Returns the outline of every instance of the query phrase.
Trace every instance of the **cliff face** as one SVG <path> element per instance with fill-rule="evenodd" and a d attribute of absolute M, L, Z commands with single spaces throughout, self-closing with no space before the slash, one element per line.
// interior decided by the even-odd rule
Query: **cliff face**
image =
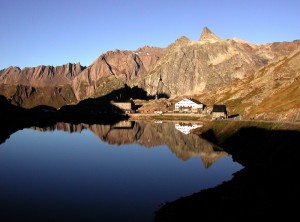
<path fill-rule="evenodd" d="M 71 84 L 77 98 L 80 99 L 104 95 L 113 90 L 121 88 L 133 79 L 137 77 L 141 77 L 147 74 L 157 62 L 164 53 L 164 49 L 155 47 L 146 46 L 135 51 L 119 51 L 121 50 L 110 51 L 102 55 L 96 60 L 86 69 L 73 79 L 72 84 Z"/>
<path fill-rule="evenodd" d="M 131 85 L 137 85 L 146 90 L 150 95 L 161 94 L 165 94 L 171 97 L 186 94 L 195 94 L 219 88 L 227 85 L 238 79 L 241 79 L 252 74 L 260 68 L 275 60 L 280 56 L 286 56 L 294 50 L 300 45 L 300 41 L 295 41 L 291 43 L 276 43 L 260 45 L 256 45 L 237 39 L 221 39 L 205 27 L 198 41 L 194 41 L 190 40 L 186 37 L 181 37 L 168 47 L 166 53 L 158 62 L 146 77 L 131 82 Z"/>

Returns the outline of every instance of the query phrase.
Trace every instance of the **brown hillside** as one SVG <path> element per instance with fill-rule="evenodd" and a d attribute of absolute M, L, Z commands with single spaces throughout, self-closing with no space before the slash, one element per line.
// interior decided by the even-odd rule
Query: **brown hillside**
<path fill-rule="evenodd" d="M 216 91 L 200 95 L 198 96 L 210 104 L 219 103 L 223 103 L 227 105 L 232 114 L 239 114 L 246 118 L 265 119 L 269 120 L 290 121 L 300 121 L 299 110 L 300 112 L 300 91 L 299 87 L 300 79 L 300 50 L 298 49 L 287 57 L 283 57 L 276 61 L 262 68 L 255 73 L 242 80 L 236 82 L 229 86 L 221 88 Z"/>

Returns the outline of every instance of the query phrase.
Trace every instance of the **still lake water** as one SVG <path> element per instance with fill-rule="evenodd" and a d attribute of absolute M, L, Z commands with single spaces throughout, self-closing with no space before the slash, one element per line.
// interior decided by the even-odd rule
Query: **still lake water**
<path fill-rule="evenodd" d="M 217 185 L 232 178 L 232 174 L 243 168 L 240 164 L 232 160 L 231 156 L 223 151 L 215 151 L 211 144 L 195 135 L 176 129 L 174 123 L 152 124 L 135 122 L 130 125 L 113 126 L 107 125 L 93 125 L 81 124 L 75 125 L 62 123 L 46 128 L 31 128 L 20 130 L 12 134 L 4 143 L 0 144 L 0 221 L 97 221 L 114 222 L 118 221 L 149 222 L 153 220 L 155 211 L 163 204 Z"/>

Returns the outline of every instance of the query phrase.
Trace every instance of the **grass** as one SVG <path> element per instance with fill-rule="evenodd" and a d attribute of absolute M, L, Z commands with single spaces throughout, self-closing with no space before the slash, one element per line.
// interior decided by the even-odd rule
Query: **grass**
<path fill-rule="evenodd" d="M 200 118 L 195 116 L 195 117 L 188 115 L 190 116 L 176 115 L 156 115 L 158 116 L 154 116 L 152 117 L 158 120 L 175 120 L 186 121 L 197 120 Z"/>
<path fill-rule="evenodd" d="M 287 111 L 291 109 L 298 108 L 300 108 L 300 89 L 299 87 L 300 83 L 300 79 L 298 79 L 288 86 L 278 91 L 270 97 L 267 98 L 262 101 L 256 109 L 252 111 L 253 114 L 257 113 L 268 112 L 282 112 Z"/>

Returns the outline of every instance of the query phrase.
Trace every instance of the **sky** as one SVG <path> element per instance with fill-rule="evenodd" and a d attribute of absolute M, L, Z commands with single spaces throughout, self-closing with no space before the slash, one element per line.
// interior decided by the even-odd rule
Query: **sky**
<path fill-rule="evenodd" d="M 13 66 L 17 66 L 21 68 L 43 65 L 59 66 L 69 63 L 79 63 L 84 66 L 89 66 L 102 54 L 112 50 L 134 50 L 144 46 L 166 47 L 180 37 L 185 36 L 192 40 L 198 40 L 205 25 L 218 36 L 225 39 L 235 37 L 256 44 L 289 41 L 300 39 L 300 0 L 164 0 L 150 0 L 146 1 L 140 0 L 0 0 L 0 70 Z"/>

